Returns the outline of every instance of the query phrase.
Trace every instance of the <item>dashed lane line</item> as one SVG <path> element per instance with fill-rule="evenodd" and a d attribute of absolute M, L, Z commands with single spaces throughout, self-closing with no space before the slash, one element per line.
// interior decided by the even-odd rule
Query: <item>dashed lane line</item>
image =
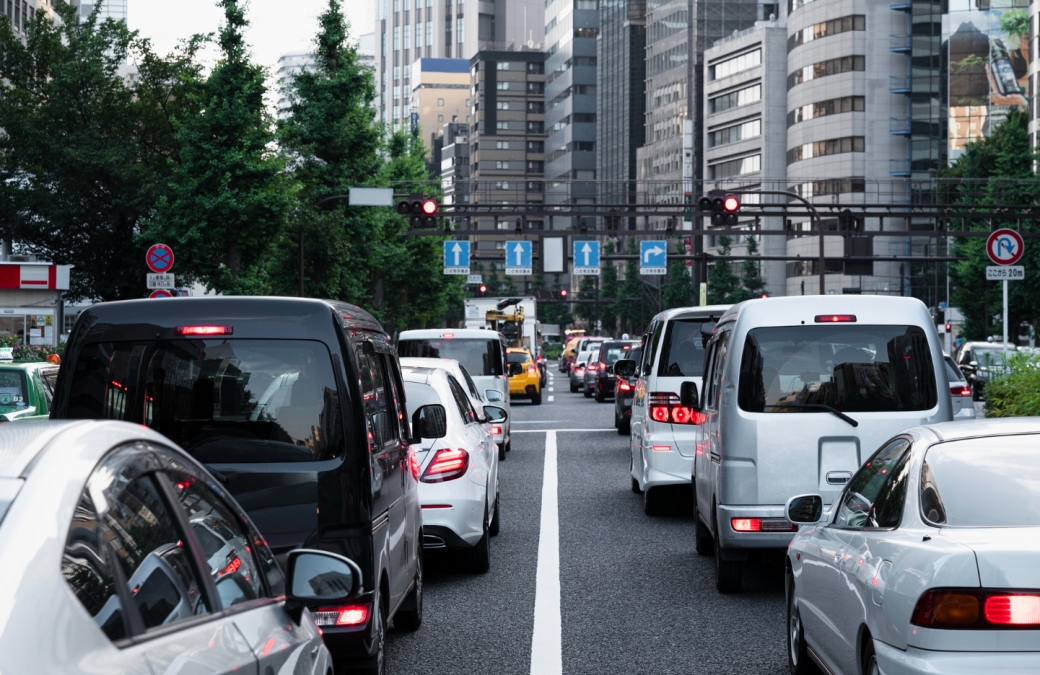
<path fill-rule="evenodd" d="M 546 434 L 539 541 L 537 564 L 534 620 L 530 675 L 562 675 L 562 622 L 561 617 L 558 496 L 557 439 L 556 431 L 548 430 Z"/>
<path fill-rule="evenodd" d="M 547 397 L 549 402 L 553 402 L 554 400 L 554 396 L 551 395 Z"/>

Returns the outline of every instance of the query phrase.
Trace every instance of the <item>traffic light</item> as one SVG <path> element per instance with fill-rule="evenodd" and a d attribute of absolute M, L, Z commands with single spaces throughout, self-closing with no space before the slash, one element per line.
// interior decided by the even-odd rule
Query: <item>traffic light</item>
<path fill-rule="evenodd" d="M 741 204 L 738 196 L 714 190 L 707 196 L 701 198 L 698 203 L 698 207 L 701 212 L 711 212 L 711 224 L 715 226 L 732 226 L 737 224 Z"/>
<path fill-rule="evenodd" d="M 946 322 L 945 327 L 945 332 L 948 334 L 952 333 L 952 323 L 950 322 Z"/>
<path fill-rule="evenodd" d="M 484 284 L 480 284 L 477 290 L 479 298 L 480 297 L 485 297 L 487 293 L 487 286 Z"/>
<path fill-rule="evenodd" d="M 396 208 L 399 215 L 410 215 L 410 229 L 430 229 L 436 227 L 436 217 L 439 207 L 437 201 L 421 194 L 412 194 L 408 198 L 398 202 Z"/>
<path fill-rule="evenodd" d="M 566 289 L 562 289 L 559 291 L 560 297 L 562 300 L 566 300 L 568 295 L 568 291 Z"/>

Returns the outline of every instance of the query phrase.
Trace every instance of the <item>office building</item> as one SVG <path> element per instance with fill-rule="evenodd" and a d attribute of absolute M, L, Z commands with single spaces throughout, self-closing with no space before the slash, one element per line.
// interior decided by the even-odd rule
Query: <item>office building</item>
<path fill-rule="evenodd" d="M 470 144 L 469 139 L 471 128 L 468 123 L 450 123 L 444 125 L 435 139 L 431 149 L 431 154 L 434 159 L 433 164 L 439 168 L 443 196 L 442 201 L 445 205 L 469 203 L 470 177 Z"/>
<path fill-rule="evenodd" d="M 409 124 L 411 117 L 411 95 L 415 88 L 411 80 L 411 64 L 418 59 L 458 58 L 468 60 L 481 48 L 505 48 L 522 45 L 535 45 L 543 23 L 543 0 L 500 0 L 494 3 L 476 0 L 376 0 L 375 61 L 377 96 L 375 104 L 378 119 L 397 128 Z"/>
<path fill-rule="evenodd" d="M 24 40 L 27 34 L 29 26 L 34 20 L 38 11 L 52 12 L 52 5 L 45 0 L 0 0 L 0 15 L 6 16 L 10 21 L 15 35 L 20 37 Z"/>
<path fill-rule="evenodd" d="M 409 115 L 410 124 L 419 128 L 424 144 L 428 147 L 432 146 L 445 124 L 455 123 L 466 124 L 470 122 L 471 83 L 468 60 L 443 58 L 421 58 L 411 63 L 409 80 L 411 84 Z M 439 164 L 434 160 L 430 166 L 432 175 L 439 174 Z"/>
<path fill-rule="evenodd" d="M 376 54 L 375 47 L 375 33 L 367 33 L 359 36 L 357 49 L 359 60 L 362 64 L 374 70 L 376 62 L 375 58 Z"/>
<path fill-rule="evenodd" d="M 290 96 L 291 92 L 290 88 L 293 78 L 301 72 L 314 66 L 314 54 L 309 51 L 298 51 L 285 54 L 279 57 L 275 71 L 275 88 L 278 97 L 276 103 L 277 114 L 279 118 L 283 118 L 287 115 L 291 105 Z"/>
<path fill-rule="evenodd" d="M 100 5 L 99 19 L 103 20 L 107 18 L 111 18 L 117 20 L 127 21 L 128 15 L 128 0 L 90 0 L 79 2 L 79 14 L 82 19 L 88 16 L 94 11 L 96 5 Z"/>

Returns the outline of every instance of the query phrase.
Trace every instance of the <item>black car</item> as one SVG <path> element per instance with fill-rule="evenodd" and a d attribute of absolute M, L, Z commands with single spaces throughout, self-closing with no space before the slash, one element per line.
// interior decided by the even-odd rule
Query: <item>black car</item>
<path fill-rule="evenodd" d="M 632 376 L 626 377 L 615 374 L 616 381 L 615 390 L 615 427 L 620 435 L 626 435 L 630 433 L 631 425 L 632 403 L 635 393 L 636 384 L 638 380 L 638 375 L 634 370 Z M 625 355 L 625 360 L 630 360 L 637 364 L 640 362 L 642 354 L 642 346 L 635 346 Z"/>
<path fill-rule="evenodd" d="M 600 344 L 597 359 L 588 363 L 587 372 L 595 369 L 596 375 L 590 392 L 586 392 L 587 396 L 594 395 L 596 401 L 602 403 L 609 397 L 614 397 L 615 377 L 612 367 L 617 360 L 629 358 L 627 354 L 641 343 L 637 341 L 608 341 Z"/>
<path fill-rule="evenodd" d="M 422 619 L 422 525 L 410 420 L 426 438 L 445 435 L 433 405 L 407 414 L 399 364 L 389 336 L 369 313 L 345 303 L 292 298 L 216 297 L 101 303 L 83 311 L 72 330 L 56 386 L 52 418 L 117 419 L 146 425 L 167 436 L 208 467 L 248 513 L 280 561 L 296 548 L 320 549 L 343 555 L 358 563 L 367 585 L 359 602 L 366 610 L 347 612 L 335 607 L 311 606 L 339 671 L 348 665 L 383 675 L 386 626 L 416 630 Z"/>

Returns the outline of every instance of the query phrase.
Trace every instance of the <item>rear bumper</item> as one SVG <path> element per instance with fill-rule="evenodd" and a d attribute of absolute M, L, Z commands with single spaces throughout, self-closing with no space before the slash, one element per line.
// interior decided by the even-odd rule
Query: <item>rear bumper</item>
<path fill-rule="evenodd" d="M 971 420 L 976 419 L 974 404 L 974 402 L 969 398 L 962 402 L 960 410 L 954 415 L 954 420 Z"/>
<path fill-rule="evenodd" d="M 1040 672 L 1040 652 L 950 652 L 923 650 L 911 647 L 904 651 L 875 640 L 874 645 L 880 671 L 886 675 L 932 675 L 939 673 L 946 675 L 976 675 L 980 673 L 999 673 L 1003 675 L 1025 675 Z"/>
<path fill-rule="evenodd" d="M 430 484 L 420 483 L 420 499 L 424 532 L 424 547 L 433 548 L 443 548 L 470 547 L 476 544 L 483 535 L 483 521 L 485 513 L 486 487 L 468 481 L 464 489 L 449 487 L 450 483 Z M 445 545 L 439 545 L 428 538 L 440 530 L 440 538 L 444 540 Z M 429 508 L 434 505 L 448 508 Z M 451 533 L 451 537 L 443 533 Z"/>
<path fill-rule="evenodd" d="M 646 446 L 642 452 L 645 465 L 643 488 L 655 487 L 669 485 L 690 485 L 693 466 L 693 457 L 685 457 L 676 450 L 673 440 L 651 440 L 646 440 Z M 655 445 L 660 447 L 669 446 L 670 450 L 666 453 L 652 450 Z"/>
<path fill-rule="evenodd" d="M 732 506 L 718 505 L 718 536 L 723 548 L 738 549 L 786 549 L 797 532 L 735 532 L 732 528 L 732 518 L 784 518 L 784 505 L 768 505 L 764 506 L 744 505 Z"/>

